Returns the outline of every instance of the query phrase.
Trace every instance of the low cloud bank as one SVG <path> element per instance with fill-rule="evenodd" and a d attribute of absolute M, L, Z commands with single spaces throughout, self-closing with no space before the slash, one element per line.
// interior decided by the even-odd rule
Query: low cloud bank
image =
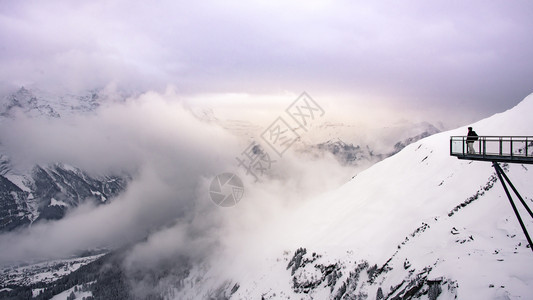
<path fill-rule="evenodd" d="M 23 170 L 37 164 L 60 162 L 71 164 L 96 174 L 127 173 L 133 177 L 126 191 L 109 204 L 95 207 L 87 204 L 74 209 L 62 220 L 39 224 L 23 230 L 0 235 L 0 264 L 64 257 L 86 249 L 102 247 L 115 248 L 127 245 L 131 246 L 123 267 L 135 274 L 149 274 L 168 262 L 184 265 L 205 260 L 216 251 L 223 249 L 246 249 L 251 246 L 238 237 L 252 236 L 255 231 L 317 194 L 337 186 L 350 179 L 351 171 L 339 165 L 335 159 L 327 155 L 319 159 L 302 156 L 296 152 L 286 152 L 259 181 L 248 175 L 235 159 L 249 142 L 236 137 L 216 124 L 200 120 L 178 100 L 175 94 L 170 91 L 165 94 L 149 93 L 101 108 L 93 114 L 54 120 L 38 118 L 27 118 L 22 115 L 4 122 L 0 132 L 3 146 L 17 169 Z M 245 195 L 241 202 L 233 208 L 220 208 L 210 200 L 208 191 L 211 180 L 219 173 L 232 172 L 238 174 L 245 184 Z"/>

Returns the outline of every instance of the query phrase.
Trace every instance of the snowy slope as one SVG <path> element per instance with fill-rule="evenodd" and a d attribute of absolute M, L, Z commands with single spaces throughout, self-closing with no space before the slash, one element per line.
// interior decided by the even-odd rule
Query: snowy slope
<path fill-rule="evenodd" d="M 463 161 L 449 156 L 449 136 L 454 135 L 466 135 L 466 126 L 426 138 L 408 146 L 397 154 L 374 165 L 337 190 L 317 197 L 295 212 L 266 224 L 251 235 L 260 239 L 243 236 L 241 250 L 217 258 L 205 272 L 199 266 L 186 281 L 191 285 L 178 291 L 181 297 L 193 299 L 202 289 L 204 297 L 230 297 L 234 299 L 511 299 L 533 299 L 533 255 L 490 163 Z M 512 109 L 478 122 L 472 125 L 479 135 L 533 135 L 533 119 L 529 116 L 533 108 L 533 94 Z M 533 208 L 532 166 L 516 164 L 503 167 L 508 171 L 508 175 L 529 204 Z M 528 227 L 533 231 L 533 220 L 526 218 Z"/>
<path fill-rule="evenodd" d="M 92 262 L 103 256 L 105 254 L 95 254 L 97 255 L 84 256 L 77 258 L 62 259 L 27 265 L 5 267 L 1 269 L 0 278 L 0 283 L 5 286 L 10 285 L 25 286 L 29 286 L 35 283 L 49 283 L 54 281 L 61 277 L 71 273 L 83 266 Z"/>

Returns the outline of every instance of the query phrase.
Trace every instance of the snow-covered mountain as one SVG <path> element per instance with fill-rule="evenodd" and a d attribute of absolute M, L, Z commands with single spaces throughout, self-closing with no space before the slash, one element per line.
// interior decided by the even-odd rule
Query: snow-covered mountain
<path fill-rule="evenodd" d="M 75 207 L 86 201 L 93 201 L 97 204 L 104 204 L 124 190 L 128 180 L 127 176 L 103 175 L 99 176 L 91 175 L 79 168 L 58 162 L 54 164 L 42 166 L 36 165 L 26 171 L 14 170 L 9 158 L 3 151 L 2 144 L 2 139 L 0 135 L 0 233 L 30 225 L 34 222 L 42 220 L 56 220 L 62 218 L 68 209 Z M 39 91 L 33 91 L 22 87 L 13 93 L 3 97 L 0 102 L 0 125 L 5 118 L 16 118 L 18 113 L 30 118 L 58 118 L 71 115 L 94 112 L 108 96 L 100 96 L 99 91 L 90 91 L 81 95 L 68 95 L 58 96 Z"/>
<path fill-rule="evenodd" d="M 136 296 L 139 286 L 147 287 L 142 296 L 147 297 L 177 299 L 530 299 L 533 285 L 533 255 L 490 163 L 459 160 L 449 155 L 449 138 L 453 135 L 466 135 L 466 126 L 423 138 L 406 146 L 399 152 L 373 165 L 342 186 L 294 206 L 257 226 L 247 226 L 246 218 L 240 226 L 247 228 L 219 241 L 220 246 L 201 261 L 188 260 L 179 254 L 145 269 L 127 269 L 126 257 L 131 248 L 117 250 L 51 283 L 8 287 L 0 285 L 0 296 L 11 296 L 39 288 L 43 298 L 58 294 L 68 296 L 81 286 L 96 298 L 128 299 Z M 533 121 L 529 115 L 533 108 L 533 93 L 514 108 L 471 125 L 481 135 L 532 135 Z M 503 168 L 531 207 L 533 200 L 532 174 L 528 165 L 504 164 Z M 326 146 L 345 155 L 357 147 L 337 139 Z M 240 217 L 236 207 L 235 214 L 225 211 L 221 214 Z M 533 229 L 533 220 L 526 219 L 528 228 Z M 267 207 L 258 205 L 258 211 Z M 143 254 L 151 252 L 143 248 Z"/>
<path fill-rule="evenodd" d="M 127 178 L 116 176 L 92 176 L 78 168 L 59 163 L 43 167 L 37 165 L 27 174 L 16 174 L 8 171 L 0 175 L 0 232 L 9 231 L 43 220 L 54 220 L 61 219 L 70 208 L 76 207 L 86 201 L 92 201 L 96 204 L 104 204 L 124 190 L 127 184 Z"/>
<path fill-rule="evenodd" d="M 0 102 L 0 117 L 14 117 L 15 112 L 19 111 L 27 116 L 35 117 L 40 116 L 59 118 L 63 116 L 77 113 L 93 111 L 101 105 L 101 94 L 96 90 L 89 91 L 81 95 L 74 95 L 70 94 L 62 95 L 54 95 L 38 90 L 30 90 L 22 87 L 16 91 L 3 97 Z"/>
<path fill-rule="evenodd" d="M 449 155 L 449 136 L 466 134 L 466 126 L 428 137 L 410 145 L 395 155 L 374 165 L 340 188 L 313 199 L 295 212 L 266 224 L 253 235 L 262 237 L 258 246 L 244 247 L 248 242 L 244 237 L 242 251 L 220 259 L 208 267 L 199 267 L 192 271 L 183 287 L 175 288 L 180 299 L 215 298 L 248 299 L 531 299 L 533 284 L 533 255 L 490 163 L 459 160 Z M 529 115 L 533 108 L 533 94 L 512 109 L 471 125 L 480 135 L 532 135 L 533 121 Z M 529 205 L 533 205 L 533 175 L 528 165 L 510 164 L 503 167 Z M 252 267 L 245 251 L 257 251 Z M 533 229 L 533 220 L 527 219 L 527 227 Z M 278 253 L 263 256 L 260 249 L 266 253 Z"/>

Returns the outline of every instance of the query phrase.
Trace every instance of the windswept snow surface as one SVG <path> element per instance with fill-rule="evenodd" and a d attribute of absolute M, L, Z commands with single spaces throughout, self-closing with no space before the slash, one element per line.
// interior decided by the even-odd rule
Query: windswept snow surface
<path fill-rule="evenodd" d="M 185 298 L 194 298 L 202 288 L 206 297 L 219 294 L 223 289 L 235 299 L 331 299 L 348 295 L 380 299 L 380 293 L 391 298 L 408 290 L 407 284 L 423 276 L 426 284 L 433 280 L 441 282 L 438 299 L 527 299 L 533 298 L 533 256 L 507 198 L 490 162 L 476 162 L 460 160 L 449 155 L 449 138 L 453 135 L 466 135 L 466 126 L 431 136 L 408 146 L 399 153 L 372 166 L 338 189 L 321 195 L 307 202 L 295 211 L 283 214 L 256 230 L 240 237 L 240 248 L 228 250 L 228 254 L 220 254 L 206 271 L 200 267 L 192 273 L 178 293 Z M 533 135 L 533 93 L 512 109 L 472 124 L 479 135 Z M 533 165 L 510 164 L 503 167 L 529 205 L 533 208 Z M 296 250 L 301 247 L 307 250 L 301 258 L 300 268 L 289 267 L 289 262 L 298 260 Z M 533 233 L 533 221 L 516 200 L 529 231 Z M 334 266 L 336 281 L 331 281 L 332 273 L 321 270 L 322 266 Z M 428 289 L 421 299 L 428 299 L 431 293 Z M 378 272 L 370 270 L 372 265 L 377 265 Z M 219 277 L 228 279 L 222 284 Z"/>

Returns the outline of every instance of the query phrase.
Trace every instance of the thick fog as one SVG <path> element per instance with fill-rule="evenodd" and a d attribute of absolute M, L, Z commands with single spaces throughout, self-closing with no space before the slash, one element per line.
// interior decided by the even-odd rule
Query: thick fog
<path fill-rule="evenodd" d="M 87 204 L 70 211 L 64 219 L 47 223 L 38 223 L 26 229 L 0 235 L 0 262 L 4 264 L 70 256 L 86 249 L 103 248 L 115 249 L 122 246 L 140 244 L 132 248 L 129 262 L 142 260 L 134 266 L 151 265 L 169 257 L 183 256 L 189 259 L 202 259 L 222 243 L 227 248 L 241 248 L 239 236 L 245 236 L 316 194 L 340 185 L 350 179 L 353 170 L 343 167 L 332 157 L 315 158 L 288 151 L 281 157 L 273 157 L 277 162 L 257 181 L 235 160 L 251 141 L 233 135 L 217 124 L 198 119 L 175 93 L 170 90 L 165 94 L 149 93 L 121 102 L 110 103 L 89 114 L 72 116 L 65 119 L 27 118 L 22 113 L 11 119 L 5 119 L 0 130 L 5 151 L 10 156 L 15 170 L 24 171 L 36 164 L 44 165 L 57 162 L 73 165 L 96 175 L 111 174 L 127 174 L 133 176 L 126 191 L 107 205 L 93 206 Z M 237 173 L 244 182 L 245 193 L 240 203 L 233 208 L 220 208 L 209 199 L 209 184 L 216 175 L 224 172 Z"/>
<path fill-rule="evenodd" d="M 456 127 L 508 109 L 533 91 L 533 34 L 533 4 L 529 1 L 431 1 L 384 2 L 348 1 L 208 1 L 200 2 L 166 1 L 151 3 L 124 0 L 78 2 L 59 0 L 45 1 L 0 1 L 0 98 L 22 88 L 59 95 L 111 90 L 116 92 L 94 112 L 64 115 L 59 119 L 30 117 L 14 108 L 12 117 L 0 120 L 1 151 L 9 156 L 14 172 L 25 173 L 37 164 L 66 163 L 95 175 L 126 175 L 131 178 L 125 191 L 106 205 L 85 204 L 69 211 L 63 219 L 0 234 L 0 265 L 65 257 L 93 248 L 126 249 L 122 265 L 140 296 L 153 289 L 167 293 L 172 281 L 177 280 L 191 267 L 223 260 L 213 272 L 225 270 L 227 276 L 272 250 L 279 254 L 279 245 L 291 246 L 291 236 L 262 237 L 277 230 L 263 230 L 285 217 L 314 196 L 334 189 L 350 179 L 358 171 L 342 165 L 328 154 L 318 156 L 301 153 L 302 146 L 342 137 L 345 142 L 358 141 L 380 154 L 389 153 L 394 143 L 420 133 L 416 124 L 428 122 L 440 129 Z M 269 153 L 276 162 L 259 179 L 252 176 L 235 160 L 253 140 L 227 129 L 228 122 L 212 122 L 213 115 L 223 121 L 247 121 L 258 127 L 256 137 L 279 116 L 303 90 L 310 93 L 322 106 L 327 116 L 314 125 L 282 156 Z M 244 197 L 235 208 L 221 208 L 210 201 L 209 186 L 216 175 L 226 172 L 236 173 L 244 182 Z M 320 131 L 319 126 L 342 125 L 344 132 Z M 111 99 L 119 95 L 136 95 L 123 99 Z M 239 252 L 239 266 L 231 257 Z M 277 246 L 267 243 L 275 239 Z"/>

